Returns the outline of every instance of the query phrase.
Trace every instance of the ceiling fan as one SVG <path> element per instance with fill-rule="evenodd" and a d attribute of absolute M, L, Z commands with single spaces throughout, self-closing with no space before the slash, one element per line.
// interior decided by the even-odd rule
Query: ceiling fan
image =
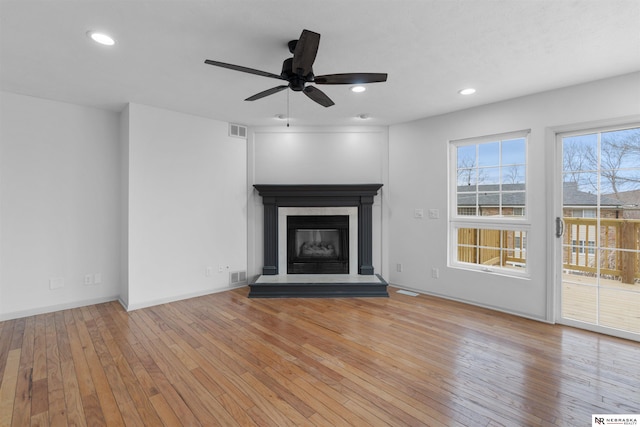
<path fill-rule="evenodd" d="M 280 75 L 251 68 L 206 59 L 204 63 L 212 65 L 261 76 L 287 81 L 288 83 L 265 90 L 245 99 L 245 101 L 254 101 L 289 88 L 297 92 L 301 91 L 308 97 L 326 108 L 335 104 L 324 92 L 314 86 L 307 86 L 307 83 L 335 85 L 350 84 L 359 84 L 379 82 L 385 82 L 387 78 L 387 73 L 353 73 L 331 74 L 319 76 L 315 76 L 312 68 L 318 49 L 320 38 L 320 34 L 305 29 L 298 40 L 293 40 L 288 43 L 288 49 L 294 56 L 284 60 Z"/>

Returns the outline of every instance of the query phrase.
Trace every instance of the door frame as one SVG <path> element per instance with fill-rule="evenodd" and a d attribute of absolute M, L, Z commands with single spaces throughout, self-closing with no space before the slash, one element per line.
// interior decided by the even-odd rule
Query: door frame
<path fill-rule="evenodd" d="M 562 149 L 562 137 L 568 134 L 577 133 L 601 132 L 627 126 L 640 126 L 640 114 L 617 118 L 584 122 L 546 128 L 547 154 L 546 181 L 548 214 L 547 219 L 547 264 L 549 268 L 547 272 L 548 285 L 547 290 L 547 308 L 548 320 L 552 322 L 636 341 L 640 340 L 637 334 L 568 319 L 563 319 L 561 313 L 562 267 L 562 239 L 556 236 L 556 217 L 562 218 L 563 212 L 562 187 L 563 162 Z"/>

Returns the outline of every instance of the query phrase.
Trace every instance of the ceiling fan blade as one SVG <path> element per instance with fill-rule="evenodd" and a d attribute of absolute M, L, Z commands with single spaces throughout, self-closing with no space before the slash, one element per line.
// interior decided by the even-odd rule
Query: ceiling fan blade
<path fill-rule="evenodd" d="M 312 66 L 316 57 L 320 40 L 320 34 L 304 29 L 297 43 L 294 52 L 292 70 L 295 73 L 306 77 L 312 70 Z"/>
<path fill-rule="evenodd" d="M 313 86 L 306 86 L 303 91 L 308 97 L 317 103 L 325 107 L 329 107 L 335 104 L 325 93 Z"/>
<path fill-rule="evenodd" d="M 381 82 L 385 82 L 387 79 L 387 73 L 344 73 L 342 74 L 333 74 L 318 76 L 314 77 L 314 83 L 319 84 L 359 84 Z"/>
<path fill-rule="evenodd" d="M 245 99 L 245 101 L 254 101 L 262 98 L 276 93 L 286 89 L 288 88 L 288 85 L 281 85 L 261 92 L 254 95 L 250 97 Z"/>
<path fill-rule="evenodd" d="M 287 80 L 279 75 L 259 70 L 241 66 L 217 61 L 210 60 L 206 59 L 204 63 L 211 65 L 225 68 L 229 69 L 266 77 L 274 78 L 282 80 Z"/>

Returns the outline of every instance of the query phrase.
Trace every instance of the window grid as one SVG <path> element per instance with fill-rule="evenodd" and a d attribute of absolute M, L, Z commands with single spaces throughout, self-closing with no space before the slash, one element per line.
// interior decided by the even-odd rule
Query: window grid
<path fill-rule="evenodd" d="M 527 234 L 530 224 L 527 217 L 526 163 L 527 140 L 528 130 L 498 136 L 458 141 L 451 141 L 451 170 L 455 175 L 451 175 L 451 199 L 452 207 L 450 211 L 451 236 L 450 247 L 450 265 L 487 271 L 497 270 L 518 276 L 528 275 L 526 255 Z"/>

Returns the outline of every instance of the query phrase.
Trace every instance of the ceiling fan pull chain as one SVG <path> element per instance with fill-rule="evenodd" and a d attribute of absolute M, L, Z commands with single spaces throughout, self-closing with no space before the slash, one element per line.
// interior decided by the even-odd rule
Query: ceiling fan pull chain
<path fill-rule="evenodd" d="M 287 125 L 285 126 L 289 127 L 290 126 L 289 122 L 290 118 L 290 109 L 289 92 L 291 91 L 287 91 Z"/>

